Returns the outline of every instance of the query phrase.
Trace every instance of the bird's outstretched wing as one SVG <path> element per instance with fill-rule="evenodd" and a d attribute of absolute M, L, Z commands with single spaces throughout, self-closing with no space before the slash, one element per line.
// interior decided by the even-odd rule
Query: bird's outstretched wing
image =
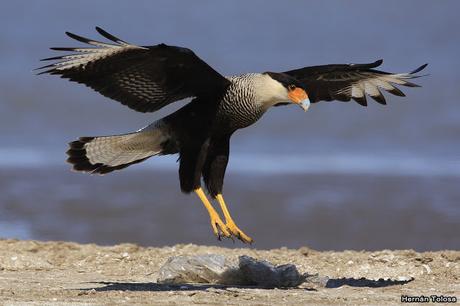
<path fill-rule="evenodd" d="M 366 95 L 368 95 L 380 104 L 386 104 L 385 99 L 380 90 L 383 89 L 397 96 L 405 96 L 401 90 L 394 86 L 394 84 L 411 87 L 419 87 L 408 80 L 420 77 L 417 73 L 424 69 L 428 64 L 424 64 L 410 73 L 390 73 L 372 69 L 381 65 L 384 60 L 379 60 L 375 62 L 367 64 L 337 64 L 307 67 L 299 69 L 283 72 L 293 77 L 303 84 L 311 102 L 328 101 L 336 100 L 343 101 L 349 101 L 352 99 L 363 106 L 367 105 Z"/>
<path fill-rule="evenodd" d="M 57 62 L 38 68 L 43 70 L 39 74 L 45 73 L 59 75 L 72 81 L 85 84 L 105 96 L 118 101 L 139 112 L 153 112 L 175 101 L 190 97 L 207 95 L 211 96 L 220 94 L 229 85 L 229 81 L 198 57 L 189 49 L 161 44 L 153 46 L 136 46 L 117 38 L 96 26 L 97 32 L 114 43 L 108 43 L 92 40 L 67 32 L 68 36 L 78 41 L 91 45 L 91 47 L 78 48 L 50 48 L 54 50 L 74 52 L 71 54 L 43 59 L 44 61 L 53 60 Z M 208 102 L 212 99 L 204 99 Z"/>

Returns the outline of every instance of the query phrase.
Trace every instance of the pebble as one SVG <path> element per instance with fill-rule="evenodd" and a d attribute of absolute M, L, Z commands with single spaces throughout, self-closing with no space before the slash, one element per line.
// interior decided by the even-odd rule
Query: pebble
<path fill-rule="evenodd" d="M 408 281 L 412 280 L 412 277 L 402 276 L 398 276 L 397 279 L 397 281 Z"/>
<path fill-rule="evenodd" d="M 424 264 L 422 266 L 424 267 L 427 272 L 427 274 L 430 274 L 432 271 L 430 267 L 428 265 Z"/>

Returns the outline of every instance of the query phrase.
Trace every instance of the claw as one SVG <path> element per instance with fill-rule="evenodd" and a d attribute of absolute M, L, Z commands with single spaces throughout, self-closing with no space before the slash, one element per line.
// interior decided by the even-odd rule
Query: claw
<path fill-rule="evenodd" d="M 221 241 L 222 237 L 229 238 L 231 237 L 231 233 L 227 227 L 220 218 L 218 214 L 211 214 L 210 216 L 211 220 L 211 224 L 213 229 L 214 234 L 216 235 L 219 241 Z"/>
<path fill-rule="evenodd" d="M 247 243 L 252 244 L 253 240 L 252 238 L 248 236 L 241 230 L 237 227 L 230 214 L 228 210 L 224 200 L 222 194 L 217 194 L 216 199 L 219 203 L 222 210 L 223 211 L 226 223 L 225 225 L 228 230 L 231 234 L 233 236 L 237 238 L 244 243 Z"/>
<path fill-rule="evenodd" d="M 234 222 L 227 222 L 227 224 L 226 225 L 229 230 L 233 236 L 237 238 L 244 243 L 252 244 L 253 243 L 253 239 L 247 235 L 241 230 L 238 228 Z"/>

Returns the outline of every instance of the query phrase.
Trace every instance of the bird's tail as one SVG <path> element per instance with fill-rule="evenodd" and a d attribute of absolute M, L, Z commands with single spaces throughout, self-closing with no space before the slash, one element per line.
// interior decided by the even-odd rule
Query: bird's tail
<path fill-rule="evenodd" d="M 74 170 L 79 171 L 102 174 L 125 168 L 130 165 L 141 162 L 152 156 L 162 154 L 165 143 L 168 141 L 169 137 L 165 129 L 161 128 L 157 123 L 133 133 L 110 136 L 88 137 L 81 137 L 77 140 L 69 143 L 69 150 L 66 152 L 68 156 L 67 162 L 73 165 Z"/>

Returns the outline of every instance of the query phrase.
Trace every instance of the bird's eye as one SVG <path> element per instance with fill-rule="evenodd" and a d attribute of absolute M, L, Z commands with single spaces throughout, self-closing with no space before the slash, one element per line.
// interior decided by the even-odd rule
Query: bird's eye
<path fill-rule="evenodd" d="M 288 84 L 288 89 L 291 91 L 297 88 L 296 87 L 296 86 L 292 84 L 290 84 L 289 86 Z"/>

